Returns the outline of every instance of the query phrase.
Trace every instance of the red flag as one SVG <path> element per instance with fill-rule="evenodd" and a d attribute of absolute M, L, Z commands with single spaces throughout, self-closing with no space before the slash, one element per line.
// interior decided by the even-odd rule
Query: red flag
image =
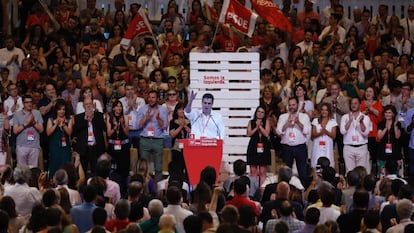
<path fill-rule="evenodd" d="M 218 11 L 217 13 L 216 9 L 206 3 L 205 3 L 207 8 L 206 15 L 207 13 L 207 17 L 210 21 L 214 22 L 217 22 L 219 18 Z"/>
<path fill-rule="evenodd" d="M 222 10 L 220 15 L 219 22 L 224 23 L 229 23 L 239 31 L 251 37 L 254 31 L 256 19 L 257 19 L 257 15 L 238 2 L 237 0 L 225 0 L 223 4 Z"/>
<path fill-rule="evenodd" d="M 120 43 L 123 46 L 125 46 L 129 47 L 130 46 L 130 42 L 135 38 L 135 36 L 146 33 L 151 33 L 152 35 L 152 31 L 145 14 L 141 8 L 137 13 L 131 22 L 125 34 Z"/>
<path fill-rule="evenodd" d="M 272 1 L 273 0 L 252 0 L 252 3 L 253 7 L 258 14 L 259 15 L 269 23 L 273 25 L 276 28 L 290 32 L 292 32 L 292 27 L 290 22 L 283 14 L 280 10 Z"/>

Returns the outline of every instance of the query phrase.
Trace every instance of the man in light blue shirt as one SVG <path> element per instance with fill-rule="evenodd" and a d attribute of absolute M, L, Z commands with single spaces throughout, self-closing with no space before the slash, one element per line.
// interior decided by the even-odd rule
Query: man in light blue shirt
<path fill-rule="evenodd" d="M 164 142 L 164 138 L 165 132 L 169 123 L 168 120 L 168 112 L 166 108 L 158 104 L 158 95 L 156 91 L 150 91 L 148 97 L 148 103 L 141 108 L 140 108 L 137 115 L 138 127 L 142 131 L 140 135 L 141 136 L 139 150 L 141 157 L 150 161 L 152 157 L 153 159 L 155 171 L 155 177 L 156 181 L 160 181 L 162 177 L 162 163 Z"/>
<path fill-rule="evenodd" d="M 83 193 L 83 197 L 85 201 L 85 202 L 79 205 L 74 206 L 70 211 L 70 214 L 73 225 L 74 223 L 78 228 L 80 233 L 84 233 L 86 232 L 93 227 L 93 223 L 92 214 L 96 206 L 93 202 L 95 200 L 97 193 L 97 192 L 94 186 L 88 185 L 85 189 Z"/>

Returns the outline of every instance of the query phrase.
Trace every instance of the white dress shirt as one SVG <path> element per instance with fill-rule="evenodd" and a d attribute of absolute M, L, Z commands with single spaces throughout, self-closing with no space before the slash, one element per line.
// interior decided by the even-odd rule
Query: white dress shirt
<path fill-rule="evenodd" d="M 27 219 L 30 217 L 32 209 L 37 203 L 41 202 L 42 196 L 38 189 L 31 187 L 29 187 L 27 183 L 21 184 L 17 184 L 10 186 L 7 187 L 4 192 L 4 196 L 8 196 L 12 197 L 15 202 L 16 206 L 16 210 L 17 214 Z"/>
<path fill-rule="evenodd" d="M 338 28 L 337 33 L 339 37 L 339 42 L 344 44 L 346 35 L 346 30 L 341 26 L 338 25 Z M 334 32 L 330 32 L 331 26 L 326 26 L 321 33 L 318 39 L 321 41 L 328 35 L 333 35 Z"/>
<path fill-rule="evenodd" d="M 20 71 L 21 63 L 25 56 L 21 48 L 14 47 L 10 52 L 7 48 L 4 48 L 0 49 L 0 68 L 7 67 L 9 70 L 9 75 L 8 79 L 14 82 L 15 84 L 17 76 L 17 75 Z M 7 65 L 7 63 L 14 55 L 18 55 L 18 62 L 13 62 Z"/>
<path fill-rule="evenodd" d="M 56 189 L 65 188 L 68 192 L 71 204 L 73 205 L 71 206 L 80 205 L 82 203 L 79 192 L 76 190 L 70 188 L 66 185 L 57 185 Z"/>
<path fill-rule="evenodd" d="M 311 127 L 310 120 L 308 115 L 304 113 L 298 113 L 297 117 L 299 117 L 299 121 L 303 124 L 303 129 L 301 130 L 296 124 L 294 125 L 296 126 L 287 128 L 286 131 L 283 131 L 283 126 L 285 125 L 289 118 L 289 113 L 285 113 L 280 116 L 279 119 L 276 130 L 276 132 L 281 138 L 281 143 L 287 145 L 291 146 L 295 146 L 307 143 L 308 140 L 310 136 L 311 131 Z"/>
<path fill-rule="evenodd" d="M 9 96 L 4 102 L 3 106 L 5 112 L 7 109 L 7 115 L 9 122 L 11 126 L 13 125 L 13 121 L 14 113 L 23 109 L 23 104 L 22 99 L 19 95 L 17 98 L 17 102 L 18 106 L 15 111 L 16 112 L 12 112 L 11 109 L 14 104 L 14 100 L 12 96 Z"/>
<path fill-rule="evenodd" d="M 191 121 L 191 134 L 194 134 L 195 138 L 198 139 L 202 137 L 208 138 L 225 139 L 225 133 L 223 120 L 221 114 L 214 111 L 211 111 L 210 115 L 204 115 L 201 111 L 196 109 L 192 109 L 190 113 L 185 113 L 186 117 Z"/>
<path fill-rule="evenodd" d="M 164 208 L 164 214 L 169 214 L 174 215 L 177 223 L 176 228 L 178 232 L 185 232 L 183 224 L 184 219 L 189 216 L 194 214 L 192 212 L 183 208 L 179 205 L 175 205 L 169 204 L 168 206 Z"/>
<path fill-rule="evenodd" d="M 348 130 L 344 129 L 346 125 L 349 120 L 349 114 L 347 114 L 343 115 L 341 119 L 340 130 L 343 135 L 343 139 L 344 145 L 358 145 L 367 144 L 368 142 L 368 135 L 369 133 L 372 129 L 372 124 L 370 119 L 367 115 L 363 115 L 360 111 L 357 116 L 356 119 L 350 119 L 353 120 Z M 364 122 L 365 127 L 365 131 L 362 131 L 359 119 L 362 116 L 364 116 L 363 122 Z"/>
<path fill-rule="evenodd" d="M 137 119 L 139 109 L 146 104 L 144 99 L 140 97 L 136 97 L 136 101 L 135 102 L 137 107 L 135 109 L 135 107 L 131 110 L 128 109 L 128 101 L 127 97 L 124 97 L 120 98 L 120 100 L 121 104 L 122 102 L 124 115 L 128 117 L 129 125 L 129 129 L 132 130 L 138 130 L 139 127 L 138 126 L 139 123 Z"/>

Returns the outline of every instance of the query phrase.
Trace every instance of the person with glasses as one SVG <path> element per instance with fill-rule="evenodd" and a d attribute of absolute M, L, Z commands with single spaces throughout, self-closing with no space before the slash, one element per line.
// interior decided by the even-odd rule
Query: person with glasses
<path fill-rule="evenodd" d="M 194 134 L 194 139 L 207 138 L 224 139 L 226 135 L 224 129 L 225 129 L 223 119 L 221 114 L 217 112 L 212 110 L 213 105 L 214 101 L 214 96 L 210 93 L 203 94 L 201 106 L 203 108 L 200 110 L 192 108 L 192 104 L 197 94 L 193 91 L 191 91 L 188 104 L 186 105 L 185 112 L 186 117 L 188 117 L 191 123 L 192 127 L 191 134 Z"/>
<path fill-rule="evenodd" d="M 43 123 L 43 119 L 41 114 L 39 110 L 32 109 L 32 96 L 28 95 L 24 95 L 22 98 L 23 104 L 23 109 L 16 112 L 14 120 L 13 131 L 17 136 L 16 141 L 16 150 L 17 166 L 25 166 L 38 167 L 38 160 L 40 149 L 40 134 L 44 131 Z"/>
<path fill-rule="evenodd" d="M 8 98 L 4 101 L 3 106 L 5 114 L 6 114 L 9 121 L 10 127 L 11 125 L 11 131 L 10 129 L 11 135 L 9 141 L 13 157 L 15 160 L 16 146 L 16 135 L 13 133 L 14 115 L 16 112 L 22 110 L 23 106 L 22 98 L 18 95 L 18 90 L 16 85 L 12 81 L 7 87 L 8 94 Z"/>
<path fill-rule="evenodd" d="M 177 93 L 175 89 L 169 89 L 167 92 L 167 97 L 165 103 L 162 105 L 167 108 L 168 112 L 168 122 L 170 122 L 172 118 L 173 112 L 178 102 L 177 97 Z"/>

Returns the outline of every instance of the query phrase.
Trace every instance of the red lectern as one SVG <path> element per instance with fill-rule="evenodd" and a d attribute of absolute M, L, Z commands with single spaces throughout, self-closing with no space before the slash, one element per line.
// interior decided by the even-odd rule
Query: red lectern
<path fill-rule="evenodd" d="M 179 143 L 182 143 L 183 149 L 183 153 L 186 165 L 187 172 L 190 180 L 189 181 L 190 185 L 193 186 L 199 182 L 200 176 L 201 171 L 207 166 L 213 166 L 216 170 L 216 183 L 219 176 L 220 168 L 222 159 L 223 147 L 223 140 L 219 139 L 181 139 Z"/>

